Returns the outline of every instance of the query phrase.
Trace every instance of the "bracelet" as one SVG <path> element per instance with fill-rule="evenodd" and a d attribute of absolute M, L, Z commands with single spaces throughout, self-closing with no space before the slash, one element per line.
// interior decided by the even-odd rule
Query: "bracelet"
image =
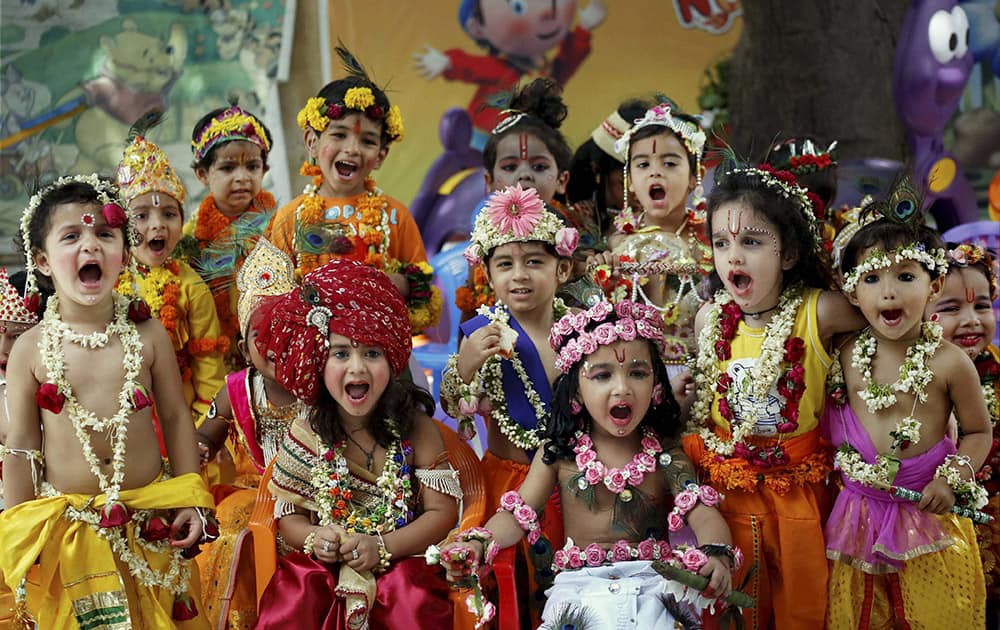
<path fill-rule="evenodd" d="M 944 464 L 957 464 L 959 467 L 964 466 L 970 470 L 970 478 L 975 478 L 975 474 L 976 472 L 971 462 L 971 458 L 967 455 L 956 453 L 945 457 Z"/>
<path fill-rule="evenodd" d="M 202 535 L 199 541 L 201 543 L 209 543 L 218 539 L 220 534 L 218 522 L 213 512 L 200 507 L 195 507 L 195 510 L 198 515 L 202 525 Z"/>
<path fill-rule="evenodd" d="M 952 490 L 956 498 L 956 502 L 961 506 L 977 510 L 985 506 L 988 502 L 988 495 L 985 489 L 977 483 L 974 476 L 968 480 L 962 479 L 960 471 L 950 464 L 957 462 L 961 465 L 967 465 L 971 468 L 971 462 L 967 456 L 950 455 L 945 458 L 943 463 L 936 468 L 935 478 L 943 478 Z"/>
<path fill-rule="evenodd" d="M 477 541 L 482 545 L 483 551 L 482 563 L 491 566 L 500 549 L 499 545 L 496 541 L 492 532 L 484 527 L 472 527 L 457 534 L 455 537 L 455 542 L 464 542 Z"/>
<path fill-rule="evenodd" d="M 699 501 L 707 507 L 715 507 L 719 505 L 724 497 L 712 487 L 707 485 L 698 485 L 694 483 L 689 483 L 686 488 L 674 497 L 674 507 L 668 516 L 668 529 L 672 532 L 678 531 L 686 525 L 688 513 L 695 508 Z"/>
<path fill-rule="evenodd" d="M 315 539 L 317 534 L 318 528 L 313 528 L 306 536 L 303 543 L 302 548 L 302 552 L 307 555 L 313 555 Z"/>
<path fill-rule="evenodd" d="M 379 560 L 376 569 L 379 572 L 386 572 L 389 568 L 392 555 L 386 548 L 382 533 L 376 530 Z"/>
<path fill-rule="evenodd" d="M 526 504 L 518 492 L 512 490 L 503 494 L 500 501 L 500 507 L 498 511 L 507 511 L 512 514 L 520 527 L 527 533 L 527 537 L 529 544 L 533 544 L 541 537 L 541 528 L 536 511 L 530 505 Z"/>
<path fill-rule="evenodd" d="M 720 543 L 706 543 L 697 548 L 710 558 L 720 556 L 727 557 L 730 561 L 730 566 L 731 570 L 737 570 L 743 565 L 743 555 L 739 548 L 728 544 Z"/>

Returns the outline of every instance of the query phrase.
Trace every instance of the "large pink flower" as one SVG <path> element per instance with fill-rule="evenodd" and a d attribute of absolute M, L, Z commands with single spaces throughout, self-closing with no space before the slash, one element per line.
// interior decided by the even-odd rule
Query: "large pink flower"
<path fill-rule="evenodd" d="M 520 184 L 494 193 L 486 203 L 485 210 L 493 223 L 502 233 L 509 234 L 522 238 L 528 237 L 541 218 L 544 210 L 544 204 L 534 189 L 523 189 Z"/>

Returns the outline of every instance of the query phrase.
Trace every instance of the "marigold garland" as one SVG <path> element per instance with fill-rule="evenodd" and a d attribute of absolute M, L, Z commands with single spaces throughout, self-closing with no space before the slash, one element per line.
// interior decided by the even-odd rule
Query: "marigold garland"
<path fill-rule="evenodd" d="M 712 485 L 720 489 L 756 492 L 760 483 L 781 496 L 786 494 L 794 487 L 824 481 L 832 469 L 832 458 L 829 449 L 825 448 L 809 454 L 796 464 L 781 468 L 769 469 L 765 475 L 759 468 L 754 468 L 743 458 L 724 458 L 707 449 L 699 462 L 699 468 L 707 472 Z M 756 445 L 764 451 L 770 448 L 767 443 L 761 443 Z M 777 439 L 768 441 L 776 443 Z"/>

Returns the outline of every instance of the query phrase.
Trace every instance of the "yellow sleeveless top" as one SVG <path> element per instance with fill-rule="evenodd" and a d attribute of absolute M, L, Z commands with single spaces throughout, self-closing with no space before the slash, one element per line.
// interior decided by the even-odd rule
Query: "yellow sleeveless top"
<path fill-rule="evenodd" d="M 719 364 L 720 372 L 728 373 L 733 379 L 732 390 L 736 394 L 729 399 L 738 401 L 731 407 L 737 418 L 742 419 L 750 415 L 748 411 L 756 407 L 762 407 L 758 422 L 751 435 L 763 437 L 777 437 L 776 429 L 785 400 L 777 391 L 775 383 L 764 401 L 757 401 L 748 393 L 752 371 L 757 364 L 764 339 L 765 328 L 754 328 L 740 321 L 736 335 L 731 344 L 731 358 Z M 825 398 L 825 380 L 831 364 L 830 354 L 819 337 L 817 319 L 817 305 L 821 289 L 806 288 L 803 294 L 803 302 L 797 313 L 790 337 L 801 337 L 805 343 L 805 350 L 802 362 L 805 371 L 803 395 L 799 403 L 798 429 L 794 433 L 784 434 L 786 438 L 794 437 L 818 428 L 819 418 L 823 411 Z M 712 404 L 712 417 L 715 424 L 729 430 L 728 422 L 718 413 L 718 402 L 720 395 L 717 391 Z"/>

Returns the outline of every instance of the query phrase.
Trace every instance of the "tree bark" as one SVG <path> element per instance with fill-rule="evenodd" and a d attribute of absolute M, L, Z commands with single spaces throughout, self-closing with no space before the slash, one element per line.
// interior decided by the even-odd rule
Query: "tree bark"
<path fill-rule="evenodd" d="M 761 159 L 774 139 L 809 136 L 823 143 L 838 140 L 840 158 L 883 157 L 904 160 L 907 148 L 893 102 L 892 76 L 896 37 L 909 2 L 902 0 L 809 0 L 805 1 L 755 0 L 743 3 L 743 31 L 733 55 L 730 106 L 733 133 L 732 144 L 740 155 Z"/>

